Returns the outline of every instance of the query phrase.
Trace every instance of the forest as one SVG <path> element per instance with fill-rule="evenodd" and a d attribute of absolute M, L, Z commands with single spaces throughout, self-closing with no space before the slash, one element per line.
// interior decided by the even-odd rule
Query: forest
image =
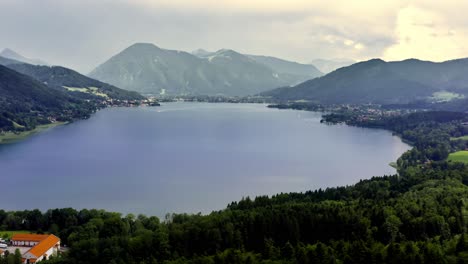
<path fill-rule="evenodd" d="M 272 196 L 246 197 L 230 204 L 223 210 L 213 212 L 207 215 L 171 214 L 162 219 L 141 215 L 127 215 L 99 210 L 52 209 L 45 212 L 34 210 L 6 212 L 0 209 L 0 230 L 23 230 L 52 233 L 60 237 L 69 250 L 42 263 L 245 263 L 468 263 L 468 167 L 465 163 L 446 162 L 448 153 L 467 148 L 466 141 L 450 139 L 467 134 L 466 122 L 468 118 L 466 114 L 447 112 L 420 112 L 397 116 L 369 119 L 363 119 L 348 113 L 343 112 L 323 116 L 327 122 L 344 122 L 354 125 L 390 129 L 414 146 L 397 160 L 398 175 L 387 175 L 359 181 L 356 185 L 307 191 L 303 193 L 282 193 Z"/>

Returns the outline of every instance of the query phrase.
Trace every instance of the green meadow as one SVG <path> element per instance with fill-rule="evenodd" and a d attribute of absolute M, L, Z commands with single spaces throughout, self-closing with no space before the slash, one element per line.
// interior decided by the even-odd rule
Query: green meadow
<path fill-rule="evenodd" d="M 453 137 L 449 139 L 451 140 L 468 140 L 468 135 L 464 135 L 466 136 L 458 137 Z"/>
<path fill-rule="evenodd" d="M 448 161 L 457 162 L 461 162 L 468 163 L 468 151 L 460 151 L 449 154 L 449 155 L 447 159 Z"/>
<path fill-rule="evenodd" d="M 29 131 L 17 132 L 6 132 L 0 133 L 0 144 L 7 144 L 17 142 L 25 139 L 30 136 L 56 126 L 65 124 L 65 122 L 57 122 L 49 124 L 37 126 L 35 129 Z"/>

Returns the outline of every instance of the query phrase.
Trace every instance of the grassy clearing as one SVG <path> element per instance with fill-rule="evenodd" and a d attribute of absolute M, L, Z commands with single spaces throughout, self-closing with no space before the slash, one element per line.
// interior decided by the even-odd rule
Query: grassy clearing
<path fill-rule="evenodd" d="M 65 122 L 56 122 L 50 124 L 37 126 L 34 130 L 27 131 L 15 133 L 16 132 L 10 132 L 0 133 L 0 144 L 7 144 L 17 142 L 23 140 L 28 137 L 35 134 L 56 126 L 65 124 Z"/>
<path fill-rule="evenodd" d="M 449 140 L 454 140 L 452 141 L 459 140 L 467 140 L 468 142 L 468 135 L 460 137 L 453 137 Z"/>
<path fill-rule="evenodd" d="M 436 92 L 432 95 L 431 99 L 436 102 L 446 102 L 457 99 L 461 99 L 465 97 L 464 96 L 460 94 L 450 92 L 446 91 L 439 91 L 441 92 Z"/>
<path fill-rule="evenodd" d="M 108 96 L 107 94 L 101 93 L 99 92 L 99 88 L 95 87 L 86 87 L 82 88 L 76 87 L 72 87 L 62 86 L 69 91 L 75 92 L 79 92 L 92 94 L 98 96 L 107 98 Z"/>
<path fill-rule="evenodd" d="M 31 233 L 30 231 L 22 230 L 18 231 L 0 231 L 0 238 L 7 239 L 11 239 L 12 236 L 16 234 L 27 234 Z"/>
<path fill-rule="evenodd" d="M 449 157 L 446 159 L 449 161 L 455 162 L 459 162 L 468 163 L 468 151 L 460 151 L 453 153 L 449 154 Z"/>

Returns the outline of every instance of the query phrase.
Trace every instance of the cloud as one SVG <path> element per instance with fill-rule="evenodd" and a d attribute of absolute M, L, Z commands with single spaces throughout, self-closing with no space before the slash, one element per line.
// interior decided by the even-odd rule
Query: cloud
<path fill-rule="evenodd" d="M 396 43 L 384 51 L 383 58 L 390 60 L 399 60 L 409 58 L 416 58 L 437 61 L 444 61 L 461 57 L 465 57 L 468 53 L 468 48 L 464 45 L 468 40 L 466 25 L 455 23 L 450 19 L 450 14 L 436 9 L 435 6 L 426 6 L 422 7 L 411 5 L 399 11 L 395 31 Z"/>
<path fill-rule="evenodd" d="M 440 60 L 465 56 L 468 52 L 463 45 L 466 41 L 467 20 L 462 12 L 468 5 L 455 0 L 439 1 L 415 0 L 391 0 L 369 1 L 330 0 L 326 1 L 308 0 L 195 0 L 71 0 L 67 1 L 51 0 L 32 1 L 28 0 L 1 0 L 0 5 L 0 22 L 2 29 L 0 48 L 9 47 L 29 57 L 37 57 L 55 64 L 67 66 L 86 73 L 118 52 L 136 42 L 150 42 L 164 48 L 190 51 L 199 48 L 211 50 L 230 48 L 246 53 L 270 55 L 303 62 L 318 58 L 347 58 L 361 60 L 377 57 L 388 59 L 403 59 L 409 57 Z"/>

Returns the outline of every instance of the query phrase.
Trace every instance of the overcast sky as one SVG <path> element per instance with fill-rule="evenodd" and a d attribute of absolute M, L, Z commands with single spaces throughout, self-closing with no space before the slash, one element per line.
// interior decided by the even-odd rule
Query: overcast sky
<path fill-rule="evenodd" d="M 468 56 L 468 20 L 465 12 L 468 8 L 468 1 L 450 0 L 419 0 L 414 1 L 398 0 L 373 0 L 369 1 L 331 0 L 322 1 L 308 0 L 62 0 L 0 0 L 0 49 L 8 47 L 27 57 L 42 59 L 50 63 L 70 67 L 86 74 L 95 67 L 123 49 L 136 42 L 149 42 L 163 48 L 190 51 L 199 48 L 210 50 L 230 48 L 244 53 L 270 55 L 301 62 L 308 62 L 316 58 L 345 58 L 362 60 L 379 57 L 389 61 L 410 58 L 439 61 Z"/>

